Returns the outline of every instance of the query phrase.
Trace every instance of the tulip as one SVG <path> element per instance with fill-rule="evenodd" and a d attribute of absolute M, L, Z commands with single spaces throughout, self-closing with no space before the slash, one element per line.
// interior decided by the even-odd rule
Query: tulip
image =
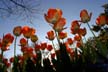
<path fill-rule="evenodd" d="M 25 38 L 21 38 L 20 41 L 21 46 L 26 46 L 27 44 L 27 40 Z"/>
<path fill-rule="evenodd" d="M 84 10 L 81 10 L 80 14 L 81 22 L 86 23 L 90 21 L 92 14 L 93 13 L 88 14 L 87 10 L 83 9 Z"/>
<path fill-rule="evenodd" d="M 21 34 L 22 29 L 21 26 L 16 26 L 13 30 L 13 34 L 16 36 L 20 36 Z"/>
<path fill-rule="evenodd" d="M 35 29 L 28 27 L 29 26 L 24 26 L 22 29 L 22 34 L 23 32 L 24 37 L 29 38 L 33 35 L 35 34 Z"/>
<path fill-rule="evenodd" d="M 52 31 L 47 32 L 47 37 L 46 38 L 50 40 L 54 40 L 55 36 L 54 35 L 54 31 L 50 30 Z"/>
<path fill-rule="evenodd" d="M 75 34 L 74 40 L 79 41 L 81 40 L 81 37 L 78 33 L 76 36 Z"/>
<path fill-rule="evenodd" d="M 67 33 L 65 32 L 59 32 L 58 37 L 59 39 L 63 39 L 67 37 Z"/>
<path fill-rule="evenodd" d="M 50 51 L 53 49 L 52 45 L 47 45 L 47 50 Z"/>
<path fill-rule="evenodd" d="M 45 42 L 43 43 L 41 43 L 41 48 L 43 51 L 46 47 L 47 49 L 47 43 Z"/>
<path fill-rule="evenodd" d="M 60 19 L 55 25 L 54 23 L 53 29 L 58 32 L 62 31 L 63 30 L 67 28 L 64 28 L 64 27 L 66 23 L 66 19 L 64 18 L 60 18 Z"/>
<path fill-rule="evenodd" d="M 82 36 L 85 36 L 87 32 L 86 33 L 86 28 L 82 28 L 84 29 L 80 28 L 78 34 Z"/>
<path fill-rule="evenodd" d="M 14 57 L 11 57 L 9 61 L 12 63 L 13 61 L 14 63 Z"/>
<path fill-rule="evenodd" d="M 14 38 L 9 32 L 8 34 L 6 34 L 3 38 L 2 45 L 5 46 L 11 46 L 9 45 L 13 42 Z"/>
<path fill-rule="evenodd" d="M 80 26 L 80 25 L 77 20 L 73 20 L 75 21 L 72 21 L 71 26 L 71 33 L 74 34 L 78 33 Z"/>
<path fill-rule="evenodd" d="M 67 41 L 68 44 L 71 45 L 73 44 L 73 42 L 72 38 L 68 38 Z"/>
<path fill-rule="evenodd" d="M 79 41 L 77 41 L 76 46 L 76 47 L 80 48 L 78 47 L 81 47 L 81 42 Z"/>
<path fill-rule="evenodd" d="M 55 58 L 56 54 L 54 53 L 52 53 L 51 56 L 52 59 Z"/>
<path fill-rule="evenodd" d="M 35 43 L 38 39 L 37 35 L 31 35 L 31 41 Z"/>
<path fill-rule="evenodd" d="M 96 24 L 100 26 L 102 26 L 106 24 L 108 22 L 106 20 L 106 16 L 104 15 L 100 15 L 96 20 Z"/>
<path fill-rule="evenodd" d="M 41 45 L 37 44 L 35 44 L 35 51 L 39 51 L 41 47 Z"/>
<path fill-rule="evenodd" d="M 59 9 L 55 8 L 57 9 L 52 8 L 48 9 L 48 10 L 47 14 L 44 14 L 45 19 L 48 23 L 55 24 L 57 21 L 58 23 L 58 20 L 62 17 L 62 13 L 61 9 Z"/>

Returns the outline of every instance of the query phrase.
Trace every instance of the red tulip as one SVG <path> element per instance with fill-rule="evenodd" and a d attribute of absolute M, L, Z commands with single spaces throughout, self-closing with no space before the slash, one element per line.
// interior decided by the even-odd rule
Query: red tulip
<path fill-rule="evenodd" d="M 21 46 L 26 46 L 27 44 L 27 40 L 25 38 L 21 38 L 20 41 Z"/>
<path fill-rule="evenodd" d="M 52 59 L 55 58 L 56 54 L 54 53 L 52 53 L 51 56 Z"/>
<path fill-rule="evenodd" d="M 72 38 L 68 38 L 67 41 L 68 44 L 71 45 L 73 44 L 73 42 Z"/>
<path fill-rule="evenodd" d="M 46 47 L 47 49 L 47 43 L 45 42 L 43 43 L 41 43 L 41 48 L 43 51 Z"/>
<path fill-rule="evenodd" d="M 35 44 L 35 51 L 39 51 L 41 47 L 41 45 L 37 44 Z"/>
<path fill-rule="evenodd" d="M 67 37 L 67 33 L 65 32 L 59 32 L 58 34 L 58 38 L 61 39 L 63 39 Z"/>
<path fill-rule="evenodd" d="M 47 37 L 46 38 L 50 40 L 54 40 L 55 36 L 54 35 L 54 31 L 50 30 L 52 31 L 47 32 Z"/>
<path fill-rule="evenodd" d="M 47 50 L 50 51 L 53 49 L 52 45 L 47 45 Z"/>
<path fill-rule="evenodd" d="M 82 28 L 84 29 L 80 28 L 78 34 L 82 36 L 85 36 L 87 32 L 86 33 L 86 28 Z"/>
<path fill-rule="evenodd" d="M 71 26 L 71 33 L 74 34 L 78 33 L 80 26 L 80 25 L 77 20 L 73 20 L 75 21 L 72 21 Z"/>
<path fill-rule="evenodd" d="M 14 62 L 14 57 L 11 57 L 10 60 L 11 63 Z"/>

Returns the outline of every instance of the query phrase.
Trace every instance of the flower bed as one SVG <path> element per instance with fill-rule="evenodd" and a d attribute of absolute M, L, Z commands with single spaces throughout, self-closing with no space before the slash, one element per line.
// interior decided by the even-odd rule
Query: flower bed
<path fill-rule="evenodd" d="M 0 72 L 4 72 L 8 71 L 13 72 L 67 72 L 68 70 L 74 72 L 78 71 L 79 72 L 107 72 L 108 70 L 108 16 L 107 12 L 100 14 L 98 18 L 96 20 L 96 26 L 95 24 L 92 28 L 89 24 L 90 21 L 92 17 L 92 13 L 89 14 L 87 10 L 85 9 L 81 10 L 80 15 L 80 20 L 73 20 L 71 24 L 70 30 L 74 37 L 68 37 L 67 33 L 63 31 L 68 28 L 66 27 L 64 27 L 66 23 L 66 19 L 61 15 L 63 14 L 61 9 L 55 8 L 49 8 L 47 13 L 44 14 L 45 20 L 50 24 L 48 25 L 52 27 L 52 30 L 48 31 L 46 35 L 48 35 L 46 37 L 51 43 L 49 44 L 45 42 L 38 43 L 38 39 L 39 39 L 35 32 L 35 29 L 28 26 L 16 26 L 13 30 L 13 35 L 10 33 L 5 34 L 0 41 L 0 52 L 1 50 L 0 59 Z M 9 50 L 9 46 L 12 44 L 14 44 L 14 57 L 9 58 L 11 59 L 6 59 L 4 56 L 4 52 Z M 16 55 L 16 42 L 18 38 L 18 37 L 22 37 L 19 41 L 20 45 L 19 45 L 21 49 L 22 55 Z M 82 28 L 82 24 L 88 25 L 88 27 L 93 35 L 93 37 L 86 39 L 85 35 L 86 37 L 87 32 L 86 28 Z M 29 46 L 29 41 L 32 42 L 33 46 Z M 99 35 L 97 36 L 96 37 L 95 32 L 99 32 Z M 55 39 L 57 43 L 54 42 Z M 85 43 L 84 41 L 85 39 Z"/>

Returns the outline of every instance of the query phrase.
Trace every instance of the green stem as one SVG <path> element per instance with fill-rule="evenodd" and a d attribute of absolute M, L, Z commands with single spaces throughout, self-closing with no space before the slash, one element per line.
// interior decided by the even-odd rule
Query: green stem
<path fill-rule="evenodd" d="M 25 68 L 26 64 L 26 60 L 25 60 L 23 65 L 23 69 L 22 72 L 25 72 L 26 66 Z"/>
<path fill-rule="evenodd" d="M 58 32 L 55 31 L 55 35 L 56 35 L 59 46 L 60 48 L 60 41 L 58 37 Z"/>
<path fill-rule="evenodd" d="M 53 46 L 55 51 L 56 51 L 55 46 L 53 41 L 52 40 L 52 44 Z"/>
<path fill-rule="evenodd" d="M 1 62 L 3 62 L 3 55 L 4 51 L 2 49 L 1 51 Z"/>
<path fill-rule="evenodd" d="M 88 22 L 87 23 L 87 24 L 94 37 L 96 37 L 96 36 L 93 31 L 92 31 L 90 26 Z"/>
<path fill-rule="evenodd" d="M 4 66 L 5 66 L 3 62 L 3 55 L 4 51 L 2 50 L 1 49 L 1 54 L 0 65 L 1 72 L 5 72 L 5 70 Z"/>
<path fill-rule="evenodd" d="M 27 38 L 27 48 L 29 46 L 28 41 L 29 38 Z"/>
<path fill-rule="evenodd" d="M 14 59 L 16 55 L 16 45 L 17 35 L 15 38 L 14 49 Z"/>
<path fill-rule="evenodd" d="M 3 52 L 3 47 L 4 47 L 6 46 L 2 46 L 1 49 L 1 62 L 3 62 L 3 56 L 4 50 Z M 4 35 L 3 33 L 3 37 L 4 39 Z"/>

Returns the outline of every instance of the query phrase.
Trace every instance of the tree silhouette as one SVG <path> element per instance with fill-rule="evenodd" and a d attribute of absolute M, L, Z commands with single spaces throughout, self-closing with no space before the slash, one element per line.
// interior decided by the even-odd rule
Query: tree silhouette
<path fill-rule="evenodd" d="M 37 14 L 39 14 L 40 8 L 40 2 L 42 1 L 38 0 L 0 0 L 0 17 L 2 18 L 13 17 L 13 16 L 18 18 L 30 20 L 34 17 L 36 17 Z"/>

